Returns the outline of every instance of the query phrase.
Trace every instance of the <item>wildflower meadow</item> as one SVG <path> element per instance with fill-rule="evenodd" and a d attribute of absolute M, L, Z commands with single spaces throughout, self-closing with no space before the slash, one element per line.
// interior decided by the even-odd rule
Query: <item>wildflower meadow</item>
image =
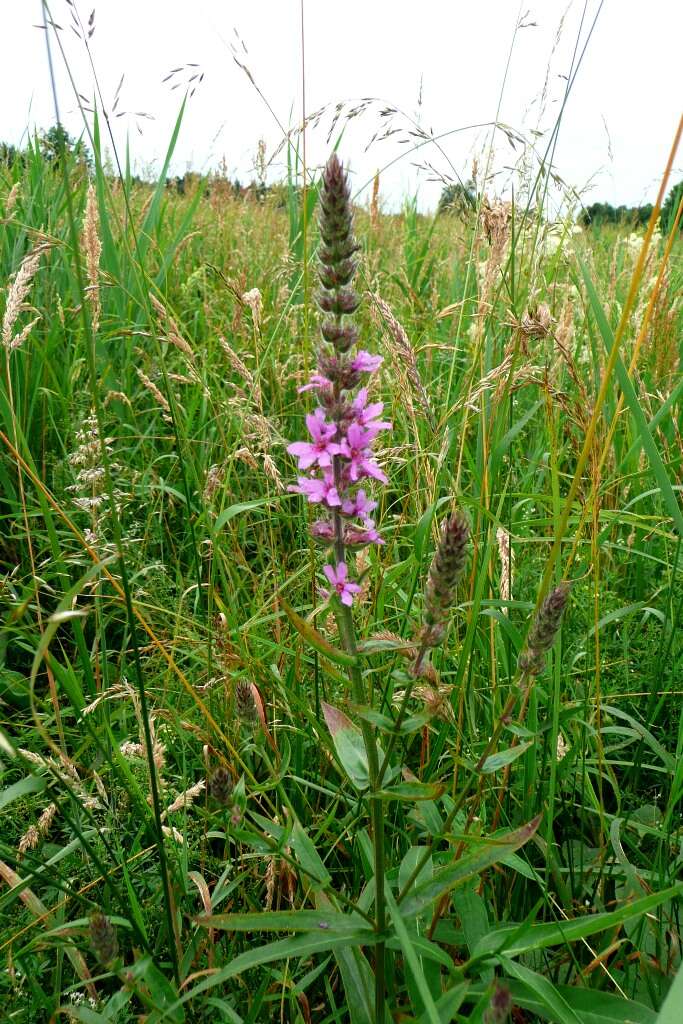
<path fill-rule="evenodd" d="M 551 213 L 549 174 L 531 162 L 515 194 L 498 196 L 482 172 L 430 214 L 408 198 L 395 210 L 383 208 L 381 167 L 369 194 L 359 197 L 352 148 L 337 124 L 322 162 L 306 162 L 303 123 L 282 140 L 283 174 L 260 189 L 239 187 L 224 174 L 185 175 L 181 189 L 168 172 L 187 111 L 184 102 L 156 179 L 139 179 L 107 150 L 106 120 L 96 110 L 77 145 L 63 130 L 0 155 L 0 810 L 0 1022 L 419 1024 L 681 1024 L 681 914 L 683 889 L 682 542 L 683 195 L 673 170 L 682 127 L 672 126 L 672 151 L 641 222 L 606 219 L 571 195 Z"/>

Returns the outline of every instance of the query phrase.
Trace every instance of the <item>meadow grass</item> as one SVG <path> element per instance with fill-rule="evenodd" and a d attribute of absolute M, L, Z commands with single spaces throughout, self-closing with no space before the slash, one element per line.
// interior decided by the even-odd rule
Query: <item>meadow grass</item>
<path fill-rule="evenodd" d="M 681 244 L 679 239 L 612 228 L 578 231 L 545 221 L 542 202 L 527 209 L 483 198 L 471 214 L 423 217 L 411 203 L 400 216 L 357 208 L 361 343 L 385 357 L 374 390 L 394 428 L 379 457 L 389 478 L 378 513 L 386 543 L 355 560 L 362 587 L 354 612 L 368 706 L 352 693 L 337 623 L 325 599 L 305 501 L 287 490 L 297 473 L 285 446 L 300 436 L 310 397 L 297 391 L 314 367 L 318 317 L 315 304 L 317 175 L 301 180 L 297 152 L 290 152 L 290 184 L 260 200 L 237 197 L 219 176 L 179 196 L 165 186 L 167 161 L 155 186 L 105 174 L 96 132 L 94 178 L 74 159 L 46 160 L 36 145 L 12 168 L 0 167 L 0 279 L 5 289 L 0 428 L 2 627 L 0 646 L 1 835 L 0 1000 L 5 1020 L 155 1021 L 460 1021 L 679 1021 L 683 994 L 671 983 L 680 962 L 683 645 L 681 641 Z M 424 587 L 443 519 L 457 507 L 472 527 L 468 559 L 446 641 L 421 679 L 411 679 L 406 665 L 422 620 Z M 521 688 L 517 663 L 542 600 L 564 580 L 572 584 L 560 634 L 542 671 Z M 360 723 L 387 760 L 369 800 Z"/>

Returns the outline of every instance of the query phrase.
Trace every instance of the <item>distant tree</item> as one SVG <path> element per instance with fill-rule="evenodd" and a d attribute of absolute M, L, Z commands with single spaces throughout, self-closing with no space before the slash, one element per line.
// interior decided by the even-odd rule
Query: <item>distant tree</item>
<path fill-rule="evenodd" d="M 681 181 L 671 189 L 662 207 L 660 217 L 660 221 L 663 233 L 668 234 L 672 227 L 675 219 L 679 204 L 683 195 L 683 181 Z M 683 231 L 683 215 L 679 223 L 679 230 Z"/>
<path fill-rule="evenodd" d="M 597 202 L 583 208 L 578 219 L 580 224 L 585 227 L 592 225 L 618 224 L 632 227 L 647 225 L 652 212 L 652 204 L 648 204 L 638 207 L 629 207 L 622 205 L 615 207 L 608 203 Z"/>
<path fill-rule="evenodd" d="M 471 180 L 465 183 L 459 182 L 448 183 L 444 186 L 441 193 L 437 209 L 437 214 L 448 213 L 456 213 L 461 215 L 476 208 L 476 184 Z"/>
<path fill-rule="evenodd" d="M 73 157 L 79 163 L 83 165 L 89 170 L 93 170 L 93 162 L 92 157 L 82 139 L 77 140 L 69 135 L 64 126 L 58 123 L 46 131 L 39 133 L 38 138 L 39 150 L 46 160 L 52 163 L 58 163 L 64 153 Z"/>
<path fill-rule="evenodd" d="M 23 164 L 25 159 L 24 154 L 17 147 L 12 144 L 0 143 L 0 163 L 4 164 L 11 169 L 15 163 Z"/>

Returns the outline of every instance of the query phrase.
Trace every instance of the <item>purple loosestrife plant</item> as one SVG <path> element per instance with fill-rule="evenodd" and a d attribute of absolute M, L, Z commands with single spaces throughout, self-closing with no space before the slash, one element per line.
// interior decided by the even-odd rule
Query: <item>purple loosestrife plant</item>
<path fill-rule="evenodd" d="M 321 506 L 322 514 L 311 526 L 312 537 L 331 553 L 331 561 L 323 567 L 333 593 L 348 608 L 361 588 L 349 578 L 346 551 L 384 542 L 370 515 L 378 504 L 367 496 L 363 481 L 388 482 L 377 462 L 372 448 L 381 432 L 391 429 L 391 423 L 381 419 L 383 403 L 369 401 L 369 387 L 358 385 L 381 366 L 382 358 L 357 347 L 358 330 L 350 319 L 361 301 L 352 284 L 357 267 L 355 256 L 358 247 L 353 232 L 353 218 L 348 177 L 335 153 L 324 169 L 321 193 L 319 272 L 321 287 L 316 299 L 324 315 L 316 372 L 300 391 L 314 391 L 320 405 L 305 418 L 310 440 L 293 442 L 286 450 L 297 458 L 302 474 L 291 490 L 305 495 L 309 503 Z"/>
<path fill-rule="evenodd" d="M 353 661 L 348 673 L 356 704 L 367 704 L 368 696 L 357 658 L 358 653 L 351 606 L 361 587 L 350 577 L 346 551 L 384 543 L 371 516 L 378 504 L 368 495 L 368 481 L 388 482 L 376 460 L 373 447 L 381 433 L 392 428 L 390 423 L 381 419 L 383 403 L 370 402 L 366 379 L 377 371 L 383 359 L 357 347 L 358 331 L 351 318 L 361 301 L 352 284 L 357 268 L 355 254 L 358 248 L 353 232 L 353 217 L 348 176 L 334 153 L 323 171 L 320 195 L 319 291 L 316 298 L 323 315 L 316 371 L 300 391 L 315 391 L 319 405 L 305 418 L 310 440 L 291 443 L 287 451 L 296 457 L 302 474 L 290 489 L 305 496 L 308 502 L 321 507 L 321 515 L 311 526 L 312 537 L 330 554 L 323 570 L 328 581 L 342 645 Z M 384 1022 L 385 989 L 384 976 L 386 913 L 384 879 L 384 824 L 378 750 L 373 727 L 364 719 L 360 726 L 367 758 L 374 859 L 375 897 L 375 923 L 378 939 L 375 948 L 375 1020 Z"/>

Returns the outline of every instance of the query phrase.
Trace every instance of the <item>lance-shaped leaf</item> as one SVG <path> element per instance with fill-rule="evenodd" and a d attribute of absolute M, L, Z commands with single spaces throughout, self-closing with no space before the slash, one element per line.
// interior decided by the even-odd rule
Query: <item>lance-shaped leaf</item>
<path fill-rule="evenodd" d="M 300 616 L 284 599 L 280 598 L 280 602 L 290 622 L 299 634 L 316 650 L 334 663 L 348 667 L 357 666 L 357 658 L 353 655 L 340 650 L 329 643 L 315 627 Z"/>
<path fill-rule="evenodd" d="M 416 780 L 403 782 L 380 791 L 377 795 L 384 800 L 395 800 L 411 802 L 425 800 L 435 800 L 442 796 L 446 787 L 441 783 L 424 783 Z"/>
<path fill-rule="evenodd" d="M 356 789 L 363 791 L 369 787 L 369 777 L 368 760 L 363 737 L 360 731 L 344 713 L 323 701 L 322 710 L 340 762 L 347 776 Z"/>
<path fill-rule="evenodd" d="M 683 892 L 683 882 L 666 889 L 626 903 L 617 910 L 578 917 L 569 920 L 530 925 L 525 927 L 518 925 L 506 925 L 488 932 L 476 945 L 473 955 L 504 953 L 511 958 L 527 952 L 583 939 L 599 932 L 614 928 L 628 920 L 647 913 Z"/>
<path fill-rule="evenodd" d="M 198 915 L 194 920 L 201 926 L 230 931 L 297 932 L 328 932 L 332 935 L 358 934 L 359 929 L 369 928 L 361 916 L 353 916 L 330 909 L 329 910 L 267 911 L 248 913 L 228 913 L 208 915 Z"/>
<path fill-rule="evenodd" d="M 436 872 L 432 878 L 408 892 L 400 904 L 401 914 L 407 918 L 416 915 L 444 894 L 467 879 L 484 870 L 519 848 L 529 840 L 538 827 L 540 820 L 539 816 L 517 830 L 495 837 L 463 857 Z"/>

